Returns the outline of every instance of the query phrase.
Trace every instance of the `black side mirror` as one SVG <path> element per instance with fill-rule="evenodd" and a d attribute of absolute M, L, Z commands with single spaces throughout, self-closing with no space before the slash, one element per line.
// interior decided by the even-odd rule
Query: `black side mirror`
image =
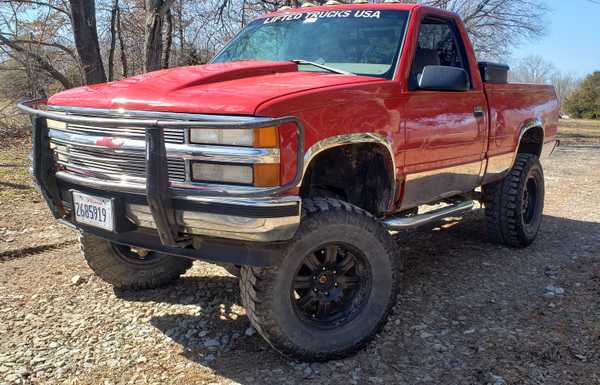
<path fill-rule="evenodd" d="M 470 87 L 468 75 L 464 69 L 450 66 L 442 66 L 430 65 L 424 67 L 423 71 L 418 78 L 418 88 L 424 90 L 451 91 L 468 91 Z"/>

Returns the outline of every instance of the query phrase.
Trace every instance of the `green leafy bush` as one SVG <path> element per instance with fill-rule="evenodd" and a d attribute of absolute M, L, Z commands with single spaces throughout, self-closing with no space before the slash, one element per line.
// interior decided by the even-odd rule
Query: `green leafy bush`
<path fill-rule="evenodd" d="M 574 118 L 593 119 L 600 119 L 600 71 L 596 71 L 585 79 L 574 93 L 565 100 L 565 110 Z"/>

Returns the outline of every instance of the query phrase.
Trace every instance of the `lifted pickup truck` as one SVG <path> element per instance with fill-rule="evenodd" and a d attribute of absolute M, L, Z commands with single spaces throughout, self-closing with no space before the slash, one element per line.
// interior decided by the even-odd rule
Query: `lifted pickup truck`
<path fill-rule="evenodd" d="M 184 273 L 195 259 L 224 264 L 240 277 L 241 294 L 249 319 L 259 333 L 279 352 L 307 360 L 325 360 L 348 355 L 365 345 L 383 325 L 394 303 L 403 258 L 389 232 L 409 228 L 469 210 L 477 200 L 484 204 L 490 240 L 512 247 L 525 247 L 535 240 L 542 218 L 545 184 L 540 159 L 555 149 L 559 105 L 552 86 L 507 84 L 507 66 L 477 62 L 462 21 L 455 14 L 415 4 L 356 4 L 283 9 L 251 22 L 207 65 L 162 70 L 114 82 L 71 89 L 42 101 L 23 103 L 19 107 L 33 115 L 34 137 L 33 171 L 37 183 L 56 219 L 80 230 L 82 251 L 91 268 L 103 279 L 119 288 L 146 289 L 169 283 Z"/>

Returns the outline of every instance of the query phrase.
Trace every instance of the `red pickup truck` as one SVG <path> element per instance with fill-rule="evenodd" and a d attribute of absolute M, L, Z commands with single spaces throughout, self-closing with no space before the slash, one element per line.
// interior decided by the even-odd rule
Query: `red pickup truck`
<path fill-rule="evenodd" d="M 80 230 L 83 254 L 95 273 L 118 288 L 141 289 L 156 287 L 175 280 L 197 259 L 223 264 L 240 278 L 242 300 L 253 327 L 279 352 L 307 360 L 325 360 L 350 354 L 365 345 L 381 328 L 394 303 L 403 258 L 389 232 L 410 228 L 472 209 L 476 200 L 485 207 L 490 240 L 512 247 L 525 247 L 535 239 L 543 215 L 544 183 L 541 160 L 557 146 L 558 101 L 552 86 L 507 83 L 508 66 L 477 61 L 463 24 L 456 14 L 416 4 L 356 4 L 282 9 L 251 22 L 207 65 L 162 70 L 105 84 L 86 86 L 61 92 L 44 101 L 23 102 L 19 107 L 33 115 L 33 175 L 57 220 Z"/>

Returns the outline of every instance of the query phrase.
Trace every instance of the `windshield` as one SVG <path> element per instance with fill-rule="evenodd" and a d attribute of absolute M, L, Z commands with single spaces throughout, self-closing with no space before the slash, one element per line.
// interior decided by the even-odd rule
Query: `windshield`
<path fill-rule="evenodd" d="M 392 78 L 402 41 L 408 15 L 407 11 L 358 9 L 294 13 L 255 20 L 237 35 L 230 44 L 213 59 L 213 63 L 247 60 L 289 61 L 291 60 L 310 61 L 354 74 Z M 332 72 L 306 63 L 299 63 L 299 69 L 305 71 L 315 71 Z"/>

